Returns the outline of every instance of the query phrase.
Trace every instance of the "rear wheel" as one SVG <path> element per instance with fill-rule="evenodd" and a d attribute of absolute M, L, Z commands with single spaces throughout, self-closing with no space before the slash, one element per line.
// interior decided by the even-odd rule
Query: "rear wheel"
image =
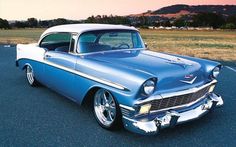
<path fill-rule="evenodd" d="M 26 68 L 26 77 L 27 81 L 30 85 L 31 86 L 37 86 L 38 84 L 38 83 L 34 76 L 34 72 L 31 66 L 29 65 L 27 65 Z"/>
<path fill-rule="evenodd" d="M 94 100 L 94 114 L 96 119 L 100 126 L 101 126 L 106 129 L 112 130 L 120 127 L 121 125 L 121 115 L 119 107 L 115 99 L 110 92 L 104 89 L 100 89 L 95 93 Z"/>

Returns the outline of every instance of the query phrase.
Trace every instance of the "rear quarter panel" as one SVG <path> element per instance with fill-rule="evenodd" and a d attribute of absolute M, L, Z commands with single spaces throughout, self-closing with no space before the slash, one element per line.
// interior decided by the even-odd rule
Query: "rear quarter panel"
<path fill-rule="evenodd" d="M 43 72 L 44 72 L 43 68 L 44 64 L 43 62 L 44 58 L 45 50 L 37 46 L 37 44 L 26 44 L 28 45 L 22 44 L 18 44 L 16 47 L 16 60 L 18 61 L 19 67 L 19 68 L 23 70 L 25 67 L 25 66 L 29 64 L 29 65 L 33 66 L 34 73 L 35 78 L 39 81 L 43 81 Z"/>

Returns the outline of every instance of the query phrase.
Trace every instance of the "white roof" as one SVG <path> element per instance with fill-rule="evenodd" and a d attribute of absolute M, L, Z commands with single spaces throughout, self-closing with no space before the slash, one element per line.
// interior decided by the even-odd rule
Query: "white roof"
<path fill-rule="evenodd" d="M 122 25 L 118 25 L 102 24 L 70 24 L 66 25 L 61 25 L 52 27 L 46 30 L 41 36 L 41 37 L 45 35 L 46 34 L 56 32 L 66 32 L 75 33 L 79 33 L 79 34 L 87 31 L 100 30 L 118 29 L 133 30 L 137 30 L 136 28 Z"/>

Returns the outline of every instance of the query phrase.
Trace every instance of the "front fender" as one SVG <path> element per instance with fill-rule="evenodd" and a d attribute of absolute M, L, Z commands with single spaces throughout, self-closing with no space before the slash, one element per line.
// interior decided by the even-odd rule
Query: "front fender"
<path fill-rule="evenodd" d="M 215 61 L 204 59 L 193 57 L 187 56 L 177 55 L 173 55 L 175 56 L 189 60 L 197 62 L 200 64 L 201 64 L 202 68 L 205 72 L 207 75 L 208 78 L 210 74 L 211 75 L 213 69 L 217 66 L 219 66 L 221 69 L 222 67 L 221 63 Z"/>

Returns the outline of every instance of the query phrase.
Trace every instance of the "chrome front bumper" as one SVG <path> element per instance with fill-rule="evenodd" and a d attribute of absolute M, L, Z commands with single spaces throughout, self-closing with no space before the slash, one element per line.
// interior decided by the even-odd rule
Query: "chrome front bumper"
<path fill-rule="evenodd" d="M 212 93 L 206 97 L 203 102 L 199 104 L 194 107 L 184 111 L 182 110 L 167 110 L 164 115 L 160 117 L 156 117 L 154 120 L 148 121 L 144 121 L 132 119 L 123 116 L 123 121 L 125 128 L 126 128 L 131 131 L 142 134 L 146 135 L 151 134 L 157 134 L 162 128 L 171 127 L 175 126 L 175 125 L 179 124 L 196 119 L 202 116 L 208 112 L 216 107 L 222 106 L 223 105 L 223 101 L 221 97 L 221 96 Z"/>

